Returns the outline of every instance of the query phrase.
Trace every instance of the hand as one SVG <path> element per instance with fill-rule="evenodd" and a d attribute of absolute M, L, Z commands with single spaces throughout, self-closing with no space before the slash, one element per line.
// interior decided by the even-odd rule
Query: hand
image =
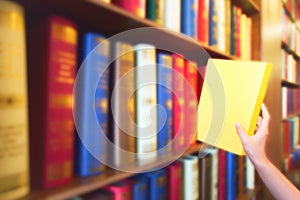
<path fill-rule="evenodd" d="M 240 138 L 244 148 L 249 158 L 252 162 L 255 166 L 256 165 L 262 162 L 266 162 L 267 160 L 265 149 L 267 138 L 269 133 L 268 130 L 268 126 L 270 118 L 270 116 L 267 109 L 265 105 L 263 104 L 261 108 L 263 117 L 258 119 L 258 121 L 256 129 L 256 133 L 252 136 L 248 136 L 245 132 L 241 125 L 238 123 L 236 123 L 236 130 Z"/>

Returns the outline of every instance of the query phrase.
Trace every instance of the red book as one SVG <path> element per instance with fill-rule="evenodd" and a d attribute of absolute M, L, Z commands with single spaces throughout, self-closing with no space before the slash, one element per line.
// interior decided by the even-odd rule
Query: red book
<path fill-rule="evenodd" d="M 198 29 L 197 33 L 198 41 L 206 45 L 208 45 L 209 27 L 208 19 L 209 11 L 209 0 L 199 0 L 198 3 L 198 16 L 197 25 Z"/>
<path fill-rule="evenodd" d="M 146 1 L 144 0 L 112 0 L 112 3 L 132 13 L 144 18 L 146 14 Z"/>
<path fill-rule="evenodd" d="M 180 162 L 174 162 L 174 163 L 170 165 L 167 167 L 168 179 L 168 199 L 171 200 L 180 200 L 182 196 L 182 181 L 183 177 L 182 172 L 182 163 Z"/>
<path fill-rule="evenodd" d="M 283 145 L 284 153 L 288 154 L 290 151 L 290 125 L 289 121 L 283 121 Z"/>
<path fill-rule="evenodd" d="M 184 74 L 185 76 L 185 105 L 184 124 L 189 124 L 185 126 L 184 125 L 185 132 L 184 130 L 185 138 L 185 145 L 188 146 L 196 142 L 197 138 L 197 121 L 198 99 L 199 94 L 198 96 L 199 91 L 198 78 L 197 63 L 193 61 L 185 60 Z"/>
<path fill-rule="evenodd" d="M 218 200 L 225 200 L 226 198 L 226 175 L 227 177 L 226 172 L 226 151 L 219 149 L 218 154 Z"/>
<path fill-rule="evenodd" d="M 241 8 L 237 6 L 236 8 L 235 19 L 235 40 L 236 46 L 235 44 L 236 51 L 235 49 L 236 55 L 236 57 L 241 58 L 241 24 L 242 10 Z"/>
<path fill-rule="evenodd" d="M 125 180 L 124 181 L 120 181 L 110 185 L 103 188 L 104 191 L 109 191 L 113 193 L 113 200 L 131 200 L 132 198 L 132 190 L 131 186 L 133 184 L 129 181 Z"/>
<path fill-rule="evenodd" d="M 184 73 L 184 59 L 181 55 L 175 54 L 172 55 L 173 59 L 173 147 L 175 152 L 185 150 L 185 145 L 184 124 L 184 101 L 185 95 L 184 86 L 185 82 Z"/>
<path fill-rule="evenodd" d="M 74 126 L 72 108 L 73 103 L 72 96 L 77 62 L 77 28 L 75 24 L 69 20 L 58 16 L 51 16 L 44 21 L 29 28 L 28 40 L 29 72 L 29 98 L 30 120 L 30 156 L 31 182 L 34 187 L 41 187 L 48 188 L 61 185 L 71 180 L 73 168 L 73 153 Z"/>

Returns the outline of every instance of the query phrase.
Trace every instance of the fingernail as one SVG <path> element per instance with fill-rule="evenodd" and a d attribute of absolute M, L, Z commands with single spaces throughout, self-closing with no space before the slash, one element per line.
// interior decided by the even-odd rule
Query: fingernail
<path fill-rule="evenodd" d="M 236 128 L 239 128 L 240 127 L 240 123 L 236 123 Z"/>

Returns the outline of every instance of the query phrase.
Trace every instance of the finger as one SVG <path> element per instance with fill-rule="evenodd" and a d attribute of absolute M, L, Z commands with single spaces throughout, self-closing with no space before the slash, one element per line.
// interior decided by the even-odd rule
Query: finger
<path fill-rule="evenodd" d="M 268 129 L 269 119 L 270 121 L 270 116 L 268 111 L 265 105 L 263 103 L 261 109 L 262 110 L 262 114 L 263 116 L 260 128 L 264 129 Z"/>
<path fill-rule="evenodd" d="M 236 130 L 242 142 L 242 143 L 246 143 L 245 142 L 248 138 L 249 137 L 245 132 L 240 123 L 236 123 Z"/>
<path fill-rule="evenodd" d="M 257 126 L 260 127 L 262 122 L 262 117 L 259 116 L 257 122 Z"/>

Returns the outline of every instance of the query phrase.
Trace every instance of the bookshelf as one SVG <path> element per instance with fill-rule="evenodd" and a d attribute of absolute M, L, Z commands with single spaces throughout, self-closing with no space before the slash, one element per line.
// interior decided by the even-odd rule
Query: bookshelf
<path fill-rule="evenodd" d="M 157 28 L 154 32 L 152 28 L 147 30 L 153 31 L 148 38 L 143 38 L 141 34 L 139 38 L 133 38 L 131 42 L 135 43 L 142 42 L 148 42 L 156 45 L 156 38 L 160 38 L 160 45 L 170 45 L 170 41 L 176 41 L 172 48 L 182 52 L 186 53 L 187 58 L 201 62 L 198 56 L 203 47 L 209 54 L 212 58 L 218 58 L 236 60 L 236 57 L 220 51 L 215 48 L 201 43 L 180 33 L 171 32 L 160 25 L 147 19 L 139 17 L 112 4 L 108 4 L 97 0 L 89 0 L 85 1 L 77 0 L 68 0 L 64 1 L 56 0 L 27 0 L 23 1 L 15 0 L 19 3 L 24 6 L 25 10 L 27 27 L 29 28 L 43 18 L 51 14 L 55 14 L 67 17 L 75 22 L 80 27 L 80 31 L 88 30 L 92 30 L 96 32 L 100 32 L 109 36 L 125 31 L 136 28 L 153 27 Z M 84 194 L 115 182 L 132 176 L 132 174 L 123 172 L 119 172 L 113 169 L 110 169 L 103 174 L 85 178 L 74 178 L 71 183 L 65 185 L 57 188 L 44 190 L 32 190 L 29 195 L 21 199 L 66 199 L 78 195 Z M 233 4 L 241 7 L 243 12 L 252 19 L 253 27 L 251 35 L 253 42 L 251 46 L 251 58 L 254 60 L 261 60 L 261 38 L 260 34 L 261 28 L 261 20 L 260 1 L 256 0 L 241 0 L 243 1 L 232 0 Z M 137 170 L 142 171 L 149 169 L 156 168 L 169 162 L 178 157 L 178 155 L 170 155 L 172 156 L 163 157 L 148 165 Z M 256 196 L 261 196 L 263 190 L 260 185 L 253 190 L 249 190 L 246 194 L 239 194 L 237 199 L 250 199 Z M 201 148 L 202 144 L 196 144 L 188 149 L 182 156 L 197 153 Z"/>

